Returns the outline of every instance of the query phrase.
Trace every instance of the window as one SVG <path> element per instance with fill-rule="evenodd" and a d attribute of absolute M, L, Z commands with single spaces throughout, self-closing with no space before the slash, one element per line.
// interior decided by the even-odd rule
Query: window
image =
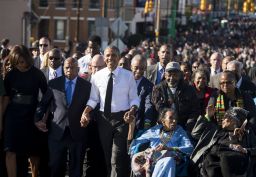
<path fill-rule="evenodd" d="M 39 38 L 43 36 L 48 36 L 49 34 L 49 19 L 41 19 L 39 23 L 38 32 L 38 36 Z"/>
<path fill-rule="evenodd" d="M 93 20 L 88 20 L 88 37 L 94 35 L 96 30 L 95 23 L 95 21 Z"/>
<path fill-rule="evenodd" d="M 89 3 L 89 8 L 93 8 L 98 9 L 100 8 L 100 0 L 90 0 Z"/>
<path fill-rule="evenodd" d="M 65 31 L 65 27 L 66 23 L 65 25 L 65 20 L 56 20 L 55 23 L 55 39 L 58 40 L 65 40 L 65 34 L 66 36 Z"/>
<path fill-rule="evenodd" d="M 56 7 L 65 8 L 65 0 L 58 0 L 56 6 Z"/>
<path fill-rule="evenodd" d="M 79 1 L 80 1 L 80 8 L 82 8 L 82 0 L 78 0 L 73 0 L 73 8 L 77 8 L 79 3 Z"/>
<path fill-rule="evenodd" d="M 48 0 L 39 0 L 39 6 L 42 7 L 47 7 L 48 5 Z"/>

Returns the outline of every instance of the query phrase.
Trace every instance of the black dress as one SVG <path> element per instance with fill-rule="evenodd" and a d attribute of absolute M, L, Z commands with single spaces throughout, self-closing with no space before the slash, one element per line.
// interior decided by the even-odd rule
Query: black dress
<path fill-rule="evenodd" d="M 39 88 L 43 94 L 47 89 L 47 82 L 45 77 L 43 73 L 38 69 L 33 66 L 26 72 L 21 72 L 17 69 L 14 69 L 7 74 L 4 83 L 6 92 L 6 96 L 10 97 L 10 102 L 7 107 L 4 117 L 5 121 L 4 134 L 4 145 L 5 151 L 7 151 L 24 154 L 28 154 L 36 152 L 40 145 L 39 144 L 40 141 L 38 137 L 39 132 L 38 131 L 34 124 L 34 116 L 36 108 L 38 101 Z"/>

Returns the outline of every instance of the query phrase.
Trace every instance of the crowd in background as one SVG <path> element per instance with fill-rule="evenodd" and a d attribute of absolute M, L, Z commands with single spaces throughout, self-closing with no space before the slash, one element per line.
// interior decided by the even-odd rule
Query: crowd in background
<path fill-rule="evenodd" d="M 117 177 L 136 176 L 172 177 L 177 176 L 221 176 L 225 177 L 236 176 L 247 176 L 252 177 L 256 175 L 256 45 L 256 19 L 242 18 L 231 19 L 224 23 L 220 21 L 199 22 L 177 28 L 176 39 L 165 43 L 157 44 L 153 41 L 141 40 L 137 33 L 126 40 L 127 48 L 124 52 L 113 46 L 109 46 L 105 49 L 101 48 L 101 37 L 96 35 L 90 36 L 84 49 L 75 48 L 70 54 L 53 45 L 48 37 L 42 37 L 33 43 L 30 48 L 22 45 L 11 45 L 8 39 L 1 40 L 0 55 L 1 60 L 0 107 L 0 176 L 17 177 L 28 177 L 28 166 L 33 177 L 61 177 L 67 175 L 71 177 L 85 176 L 90 177 L 119 176 Z M 110 88 L 110 101 L 106 99 Z"/>

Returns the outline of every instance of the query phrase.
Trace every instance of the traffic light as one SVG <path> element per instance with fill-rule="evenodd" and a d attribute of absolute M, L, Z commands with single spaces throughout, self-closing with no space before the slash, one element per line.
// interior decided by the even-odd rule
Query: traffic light
<path fill-rule="evenodd" d="M 249 3 L 245 2 L 243 4 L 243 12 L 246 13 L 247 13 L 248 9 L 248 4 Z"/>
<path fill-rule="evenodd" d="M 144 14 L 147 14 L 148 12 L 148 3 L 149 5 L 148 0 L 146 0 L 144 10 Z"/>
<path fill-rule="evenodd" d="M 153 7 L 154 5 L 153 0 L 146 0 L 144 9 L 144 13 L 146 14 L 153 11 Z"/>
<path fill-rule="evenodd" d="M 201 0 L 200 3 L 200 10 L 205 11 L 206 9 L 206 0 Z"/>
<path fill-rule="evenodd" d="M 254 12 L 255 9 L 254 2 L 251 2 L 250 5 L 250 12 Z"/>
<path fill-rule="evenodd" d="M 154 7 L 153 0 L 149 0 L 148 7 L 148 11 L 151 12 L 153 11 L 153 5 Z"/>

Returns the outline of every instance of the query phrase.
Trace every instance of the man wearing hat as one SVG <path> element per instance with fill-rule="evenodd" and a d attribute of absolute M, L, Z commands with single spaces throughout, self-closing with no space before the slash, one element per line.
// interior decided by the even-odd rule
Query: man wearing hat
<path fill-rule="evenodd" d="M 166 66 L 164 75 L 165 79 L 155 86 L 154 87 L 152 95 L 152 101 L 155 106 L 156 110 L 160 113 L 164 108 L 172 108 L 177 111 L 178 117 L 178 123 L 188 131 L 191 131 L 196 120 L 200 113 L 200 109 L 199 102 L 196 96 L 196 92 L 193 87 L 185 83 L 184 82 L 183 76 L 178 62 L 169 62 Z"/>
<path fill-rule="evenodd" d="M 39 56 L 39 41 L 37 40 L 33 42 L 30 48 L 30 51 L 34 60 L 36 58 Z"/>

